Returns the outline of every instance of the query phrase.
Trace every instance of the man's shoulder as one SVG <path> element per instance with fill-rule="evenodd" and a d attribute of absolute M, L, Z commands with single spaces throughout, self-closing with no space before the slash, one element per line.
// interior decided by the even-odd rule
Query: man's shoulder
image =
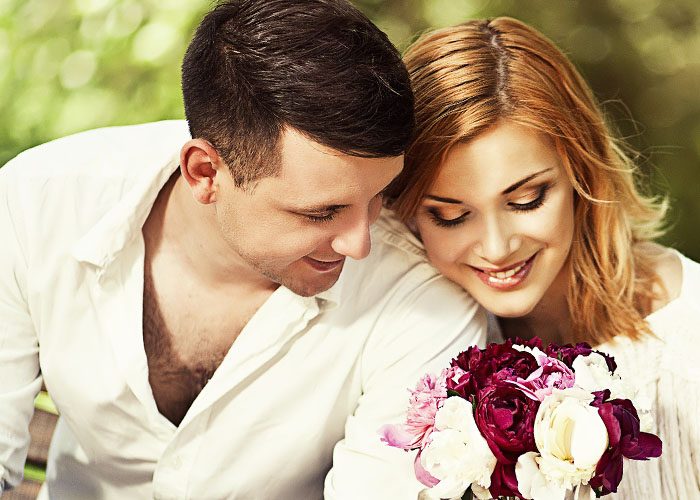
<path fill-rule="evenodd" d="M 182 120 L 163 121 L 133 125 L 109 127 L 89 130 L 67 136 L 36 146 L 21 153 L 5 165 L 0 171 L 4 175 L 13 175 L 33 177 L 52 177 L 70 174 L 84 174 L 97 175 L 103 173 L 114 175 L 116 165 L 127 175 L 130 169 L 138 169 L 140 165 L 161 161 L 165 158 L 170 158 L 177 153 L 184 142 L 189 139 L 189 135 L 186 122 Z"/>
<path fill-rule="evenodd" d="M 420 241 L 399 221 L 389 211 L 384 211 L 372 230 L 372 249 L 368 257 L 360 261 L 350 261 L 343 274 L 339 292 L 342 314 L 354 321 L 361 322 L 366 335 L 372 339 L 368 344 L 368 352 L 383 353 L 391 344 L 396 351 L 395 340 L 400 337 L 402 347 L 394 355 L 412 357 L 409 353 L 415 349 L 433 353 L 435 359 L 442 359 L 442 355 L 449 355 L 470 344 L 485 341 L 485 313 L 475 300 L 458 285 L 446 278 L 430 264 Z"/>
<path fill-rule="evenodd" d="M 136 205 L 145 199 L 145 192 L 162 176 L 169 176 L 175 170 L 178 151 L 189 136 L 185 122 L 172 121 L 92 130 L 65 137 L 25 151 L 0 169 L 0 195 L 4 196 L 4 209 L 28 255 L 37 257 L 33 262 L 40 262 L 49 250 L 65 254 L 77 240 L 87 234 L 107 213 L 114 213 L 114 218 L 127 224 Z M 120 206 L 125 207 L 115 212 L 110 212 Z"/>
<path fill-rule="evenodd" d="M 378 219 L 372 227 L 372 244 L 377 246 L 375 254 L 376 257 L 386 254 L 395 254 L 403 256 L 405 261 L 427 263 L 426 253 L 422 243 L 392 211 L 385 208 L 382 211 Z"/>
<path fill-rule="evenodd" d="M 345 270 L 342 283 L 344 296 L 363 297 L 370 301 L 380 300 L 391 294 L 396 301 L 405 301 L 411 296 L 428 296 L 454 303 L 472 303 L 473 299 L 466 294 L 463 289 L 440 274 L 429 262 L 421 242 L 388 210 L 384 210 L 372 229 L 372 249 L 368 257 L 360 261 L 351 261 Z"/>
<path fill-rule="evenodd" d="M 377 274 L 378 272 L 386 278 L 398 279 L 408 275 L 418 280 L 432 279 L 440 273 L 429 263 L 426 253 L 422 244 L 398 218 L 389 210 L 383 209 L 380 216 L 371 229 L 372 248 L 369 256 L 358 264 L 358 274 Z"/>

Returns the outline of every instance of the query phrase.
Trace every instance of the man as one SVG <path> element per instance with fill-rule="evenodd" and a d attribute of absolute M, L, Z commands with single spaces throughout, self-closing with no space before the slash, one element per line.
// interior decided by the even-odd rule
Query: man
<path fill-rule="evenodd" d="M 18 484 L 26 451 L 33 397 L 44 381 L 61 414 L 51 447 L 43 498 L 415 498 L 420 486 L 412 477 L 412 456 L 380 444 L 376 429 L 400 418 L 407 404 L 407 390 L 426 369 L 438 369 L 460 349 L 483 338 L 484 319 L 477 306 L 426 264 L 418 245 L 388 218 L 369 229 L 380 213 L 382 191 L 400 171 L 413 120 L 410 83 L 396 51 L 380 31 L 344 0 L 238 0 L 218 5 L 201 23 L 183 61 L 183 94 L 189 130 L 180 121 L 89 131 L 27 151 L 0 170 L 0 227 L 4 240 L 0 250 L 0 473 L 5 488 Z"/>

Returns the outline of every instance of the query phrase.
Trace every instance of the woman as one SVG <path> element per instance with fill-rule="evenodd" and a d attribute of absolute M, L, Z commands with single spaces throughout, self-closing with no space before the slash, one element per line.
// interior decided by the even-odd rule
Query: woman
<path fill-rule="evenodd" d="M 638 385 L 652 404 L 657 432 L 664 442 L 664 454 L 657 461 L 627 463 L 617 498 L 699 498 L 700 492 L 700 434 L 695 423 L 700 412 L 700 370 L 696 361 L 700 355 L 700 266 L 673 250 L 655 244 L 666 209 L 666 201 L 644 196 L 636 188 L 636 170 L 608 129 L 590 89 L 566 57 L 539 32 L 512 18 L 465 22 L 465 24 L 428 33 L 410 47 L 405 57 L 416 95 L 417 127 L 414 142 L 407 152 L 405 169 L 389 191 L 389 204 L 423 242 L 429 258 L 438 269 L 476 298 L 492 315 L 495 336 L 530 338 L 537 335 L 547 342 L 564 343 L 586 341 L 615 356 L 621 372 Z"/>

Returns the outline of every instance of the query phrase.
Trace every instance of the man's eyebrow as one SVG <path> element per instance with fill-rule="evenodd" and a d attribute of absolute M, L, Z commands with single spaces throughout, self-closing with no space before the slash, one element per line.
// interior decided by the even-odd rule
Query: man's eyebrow
<path fill-rule="evenodd" d="M 456 199 L 437 196 L 428 194 L 429 195 L 425 195 L 425 198 L 429 199 L 443 203 L 454 204 L 462 204 L 462 202 L 461 201 Z"/>
<path fill-rule="evenodd" d="M 503 195 L 509 194 L 528 182 L 541 175 L 554 169 L 552 168 L 547 168 L 532 174 L 520 180 L 508 187 L 504 190 L 502 192 Z"/>

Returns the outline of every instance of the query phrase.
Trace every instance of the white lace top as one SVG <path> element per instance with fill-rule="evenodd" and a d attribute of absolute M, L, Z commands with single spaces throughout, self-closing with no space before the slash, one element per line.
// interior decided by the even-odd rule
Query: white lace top
<path fill-rule="evenodd" d="M 665 499 L 700 499 L 700 265 L 678 253 L 683 267 L 681 292 L 678 297 L 647 317 L 651 329 L 658 338 L 646 338 L 641 341 L 633 341 L 626 337 L 613 339 L 597 348 L 614 356 L 621 375 L 631 381 L 652 401 L 656 427 L 655 432 L 664 443 L 661 457 L 647 462 L 625 460 L 623 478 L 617 494 L 604 497 L 612 500 Z"/>
<path fill-rule="evenodd" d="M 650 326 L 657 338 L 647 337 L 637 342 L 625 337 L 620 337 L 595 347 L 615 357 L 618 367 L 618 373 L 638 387 L 641 393 L 651 401 L 656 428 L 652 431 L 661 438 L 663 445 L 662 457 L 646 461 L 625 460 L 622 480 L 617 493 L 602 497 L 611 500 L 645 500 L 649 499 L 670 500 L 700 500 L 700 264 L 678 253 L 682 263 L 682 288 L 678 297 L 647 317 Z M 489 316 L 489 341 L 501 341 L 501 335 L 495 318 Z"/>

